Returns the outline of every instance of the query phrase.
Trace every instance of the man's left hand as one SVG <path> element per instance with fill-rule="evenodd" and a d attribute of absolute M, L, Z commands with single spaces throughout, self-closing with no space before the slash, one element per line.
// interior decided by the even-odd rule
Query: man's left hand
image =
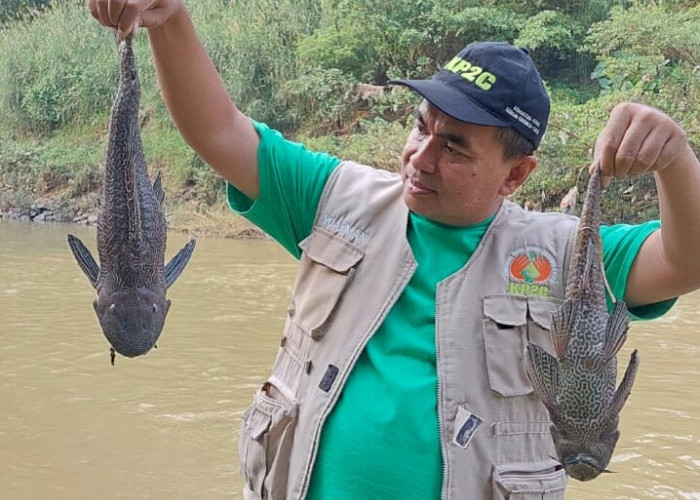
<path fill-rule="evenodd" d="M 655 108 L 640 104 L 627 102 L 619 104 L 612 110 L 607 123 L 599 135 L 595 145 L 593 166 L 600 161 L 603 177 L 603 184 L 607 185 L 613 177 L 624 177 L 662 170 L 672 164 L 684 153 L 688 146 L 685 132 L 680 125 L 663 112 Z"/>

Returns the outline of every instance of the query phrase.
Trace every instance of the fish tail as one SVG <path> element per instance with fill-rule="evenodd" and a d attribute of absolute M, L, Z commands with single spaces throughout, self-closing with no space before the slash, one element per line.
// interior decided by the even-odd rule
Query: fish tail
<path fill-rule="evenodd" d="M 605 292 L 603 281 L 602 248 L 599 229 L 601 218 L 601 175 L 599 164 L 591 174 L 580 217 L 573 255 L 568 273 L 566 296 L 572 298 L 587 297 L 597 302 L 603 300 Z"/>

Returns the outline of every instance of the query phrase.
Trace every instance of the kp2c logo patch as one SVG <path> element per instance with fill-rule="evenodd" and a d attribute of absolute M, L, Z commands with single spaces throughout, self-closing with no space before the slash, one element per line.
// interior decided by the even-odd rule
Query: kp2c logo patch
<path fill-rule="evenodd" d="M 512 252 L 508 257 L 504 266 L 504 272 L 508 280 L 508 293 L 524 295 L 533 295 L 543 297 L 549 296 L 549 285 L 556 282 L 558 275 L 556 261 L 551 253 L 539 247 L 527 246 Z"/>

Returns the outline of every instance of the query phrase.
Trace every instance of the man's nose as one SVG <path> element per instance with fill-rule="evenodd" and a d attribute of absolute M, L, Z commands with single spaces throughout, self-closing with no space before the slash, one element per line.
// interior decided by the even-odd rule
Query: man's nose
<path fill-rule="evenodd" d="M 436 147 L 436 141 L 430 138 L 427 138 L 418 144 L 415 151 L 411 157 L 411 163 L 415 169 L 427 173 L 434 173 L 437 160 Z"/>

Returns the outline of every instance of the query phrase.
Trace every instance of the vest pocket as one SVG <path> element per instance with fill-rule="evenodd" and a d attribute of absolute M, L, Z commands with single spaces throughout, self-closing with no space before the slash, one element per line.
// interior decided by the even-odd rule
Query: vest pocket
<path fill-rule="evenodd" d="M 290 319 L 303 331 L 315 339 L 321 339 L 325 333 L 324 329 L 336 308 L 343 294 L 352 280 L 357 265 L 364 256 L 364 252 L 352 244 L 321 228 L 315 228 L 313 233 L 299 244 L 303 251 L 297 280 L 294 287 L 293 300 L 289 310 Z"/>
<path fill-rule="evenodd" d="M 553 353 L 553 344 L 549 329 L 551 322 L 551 312 L 557 308 L 560 302 L 555 299 L 545 299 L 515 295 L 491 295 L 484 298 L 484 318 L 483 322 L 484 342 L 489 383 L 492 390 L 505 397 L 526 395 L 534 391 L 526 374 L 524 366 L 524 349 L 529 340 Z"/>
<path fill-rule="evenodd" d="M 239 448 L 240 467 L 247 498 L 256 498 L 273 500 L 285 498 L 290 452 L 297 420 L 297 404 L 286 397 L 270 382 L 266 382 L 256 393 L 253 405 L 243 414 Z"/>
<path fill-rule="evenodd" d="M 551 460 L 540 462 L 505 464 L 495 465 L 492 478 L 493 490 L 493 500 L 563 500 L 567 481 L 565 471 L 558 462 Z"/>

